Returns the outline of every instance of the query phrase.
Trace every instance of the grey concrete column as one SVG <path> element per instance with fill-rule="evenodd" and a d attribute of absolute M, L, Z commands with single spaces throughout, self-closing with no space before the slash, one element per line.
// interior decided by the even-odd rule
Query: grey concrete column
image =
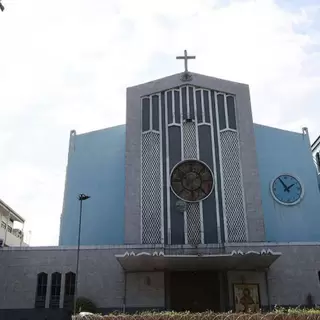
<path fill-rule="evenodd" d="M 63 308 L 64 301 L 65 291 L 65 273 L 62 273 L 61 278 L 61 282 L 60 297 L 59 308 Z"/>
<path fill-rule="evenodd" d="M 52 275 L 50 272 L 48 275 L 47 285 L 46 298 L 45 304 L 45 308 L 49 308 L 51 295 L 51 284 L 52 280 L 51 282 Z"/>

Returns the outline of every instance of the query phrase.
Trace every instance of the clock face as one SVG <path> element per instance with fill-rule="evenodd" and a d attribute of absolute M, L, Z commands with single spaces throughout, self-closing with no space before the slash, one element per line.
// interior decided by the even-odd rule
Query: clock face
<path fill-rule="evenodd" d="M 207 165 L 197 160 L 187 160 L 178 164 L 173 170 L 171 176 L 171 187 L 176 196 L 185 201 L 190 202 L 194 202 L 202 200 L 209 196 L 213 188 L 213 175 L 211 171 Z"/>
<path fill-rule="evenodd" d="M 297 203 L 302 199 L 303 193 L 303 189 L 301 184 L 298 180 L 298 179 L 291 175 L 286 174 L 278 177 L 272 182 L 271 187 L 271 192 L 273 196 L 279 203 L 287 205 L 293 205 Z"/>

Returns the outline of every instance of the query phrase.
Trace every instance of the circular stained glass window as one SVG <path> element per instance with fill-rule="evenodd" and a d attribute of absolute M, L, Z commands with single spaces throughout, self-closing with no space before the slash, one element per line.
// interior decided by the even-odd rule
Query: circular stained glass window
<path fill-rule="evenodd" d="M 194 202 L 203 200 L 210 195 L 213 189 L 213 175 L 209 167 L 204 163 L 200 161 L 196 160 L 186 160 L 176 165 L 173 169 L 171 175 L 171 187 L 176 196 L 185 201 L 190 202 Z"/>

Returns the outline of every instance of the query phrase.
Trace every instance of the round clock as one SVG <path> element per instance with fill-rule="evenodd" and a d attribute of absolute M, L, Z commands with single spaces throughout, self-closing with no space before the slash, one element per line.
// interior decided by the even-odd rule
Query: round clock
<path fill-rule="evenodd" d="M 287 205 L 294 205 L 301 201 L 303 194 L 303 189 L 302 185 L 299 180 L 295 177 L 289 174 L 283 174 L 274 179 L 271 184 L 271 193 L 276 201 L 282 204 Z"/>
<path fill-rule="evenodd" d="M 198 160 L 186 160 L 177 164 L 173 169 L 171 175 L 171 188 L 177 197 L 184 201 L 189 202 L 195 202 L 203 200 L 209 196 L 213 189 L 213 175 L 209 167 L 204 163 Z"/>

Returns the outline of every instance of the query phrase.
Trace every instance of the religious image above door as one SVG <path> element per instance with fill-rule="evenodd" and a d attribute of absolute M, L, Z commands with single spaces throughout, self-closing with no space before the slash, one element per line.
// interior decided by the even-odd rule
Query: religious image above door
<path fill-rule="evenodd" d="M 204 162 L 197 160 L 186 160 L 177 164 L 173 169 L 171 175 L 171 188 L 175 195 L 182 200 L 188 202 L 197 202 L 206 199 L 211 193 L 213 189 L 214 185 L 213 173 L 210 169 Z"/>

